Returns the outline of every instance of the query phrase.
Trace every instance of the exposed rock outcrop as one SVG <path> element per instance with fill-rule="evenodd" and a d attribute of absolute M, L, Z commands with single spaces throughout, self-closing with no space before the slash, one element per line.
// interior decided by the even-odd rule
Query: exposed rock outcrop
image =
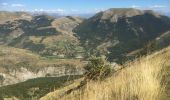
<path fill-rule="evenodd" d="M 35 72 L 36 71 L 32 71 L 22 67 L 15 70 L 9 70 L 8 73 L 0 73 L 0 86 L 10 85 L 13 84 L 25 81 L 29 79 L 37 78 L 42 77 L 58 77 L 68 75 L 82 75 L 84 71 L 83 70 L 82 68 L 75 68 L 64 66 L 60 66 L 62 67 L 45 67 L 40 69 Z"/>

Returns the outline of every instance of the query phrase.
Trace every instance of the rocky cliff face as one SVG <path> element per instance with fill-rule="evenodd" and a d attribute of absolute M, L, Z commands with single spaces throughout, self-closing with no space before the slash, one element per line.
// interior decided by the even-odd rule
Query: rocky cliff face
<path fill-rule="evenodd" d="M 42 68 L 38 70 L 35 72 L 22 67 L 15 70 L 10 70 L 6 73 L 0 73 L 0 86 L 10 85 L 13 84 L 25 81 L 29 79 L 32 79 L 42 77 L 58 77 L 68 75 L 82 75 L 84 71 L 82 68 L 74 68 L 70 67 L 70 68 L 66 66 L 63 66 L 59 67 L 48 67 Z"/>

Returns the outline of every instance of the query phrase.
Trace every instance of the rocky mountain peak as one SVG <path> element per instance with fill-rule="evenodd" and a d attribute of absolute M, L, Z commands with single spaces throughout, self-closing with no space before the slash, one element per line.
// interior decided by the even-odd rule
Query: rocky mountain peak
<path fill-rule="evenodd" d="M 118 22 L 116 21 L 120 18 L 127 18 L 136 16 L 140 15 L 149 14 L 156 17 L 160 17 L 160 16 L 159 14 L 154 12 L 155 11 L 149 10 L 142 10 L 131 8 L 112 8 L 105 11 L 101 12 L 100 12 L 93 17 L 91 17 L 95 20 L 102 20 L 100 21 L 106 20 L 110 20 L 110 22 Z"/>

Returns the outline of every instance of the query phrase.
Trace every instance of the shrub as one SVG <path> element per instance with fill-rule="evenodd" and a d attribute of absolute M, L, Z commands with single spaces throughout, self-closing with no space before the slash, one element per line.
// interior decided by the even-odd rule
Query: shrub
<path fill-rule="evenodd" d="M 100 80 L 105 78 L 111 74 L 113 70 L 110 63 L 108 62 L 107 61 L 105 58 L 99 57 L 94 57 L 90 58 L 88 63 L 85 67 L 86 73 L 85 72 L 85 77 L 86 79 L 95 80 Z"/>

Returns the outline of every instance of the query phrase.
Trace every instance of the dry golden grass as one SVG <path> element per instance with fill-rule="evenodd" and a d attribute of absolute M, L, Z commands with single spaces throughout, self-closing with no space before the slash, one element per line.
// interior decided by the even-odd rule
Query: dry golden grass
<path fill-rule="evenodd" d="M 40 55 L 33 53 L 31 51 L 23 49 L 16 48 L 0 45 L 0 73 L 4 73 L 8 72 L 9 69 L 21 67 L 25 67 L 32 70 L 32 71 L 36 71 L 36 69 L 39 69 L 45 67 L 54 66 L 52 67 L 61 66 L 68 66 L 75 67 L 76 65 L 76 68 L 81 67 L 83 67 L 84 63 L 81 60 L 77 59 L 56 59 L 50 60 L 46 58 L 45 60 L 45 58 L 40 56 Z"/>
<path fill-rule="evenodd" d="M 168 48 L 156 53 L 149 56 L 143 57 L 135 61 L 124 64 L 125 68 L 116 73 L 111 77 L 101 82 L 88 82 L 86 86 L 85 86 L 81 89 L 75 91 L 70 94 L 66 95 L 62 98 L 58 98 L 58 97 L 62 92 L 61 93 L 57 92 L 49 93 L 48 96 L 44 96 L 42 100 L 168 100 L 167 96 L 166 98 L 165 96 L 165 92 L 166 82 L 170 80 L 170 79 L 162 80 L 164 75 L 165 75 L 170 71 L 165 69 L 170 67 L 170 48 Z M 64 90 L 70 90 L 68 89 L 70 88 L 66 89 Z"/>
<path fill-rule="evenodd" d="M 5 62 L 8 61 L 10 61 L 12 63 L 17 63 L 23 61 L 28 61 L 32 62 L 37 60 L 38 58 L 39 60 L 39 55 L 33 54 L 31 51 L 27 50 L 21 49 L 10 47 L 5 46 L 1 45 L 0 46 L 0 65 L 3 65 L 3 63 L 6 64 L 4 63 L 9 64 Z"/>
<path fill-rule="evenodd" d="M 37 43 L 41 43 L 41 42 L 45 44 L 46 45 L 51 45 L 49 43 L 53 44 L 54 43 L 55 45 L 55 42 L 63 41 L 64 40 L 76 42 L 79 41 L 77 39 L 71 36 L 67 36 L 60 34 L 58 35 L 45 37 L 43 36 L 37 36 L 39 37 L 35 36 L 30 36 L 29 38 L 32 42 L 36 44 Z"/>
<path fill-rule="evenodd" d="M 62 96 L 63 96 L 66 91 L 66 90 L 70 90 L 71 89 L 76 88 L 83 79 L 82 77 L 81 79 L 75 80 L 74 83 L 69 85 L 65 87 L 63 87 L 53 92 L 48 94 L 44 97 L 43 97 L 39 100 L 56 100 L 56 99 L 61 97 Z"/>
<path fill-rule="evenodd" d="M 53 60 L 39 60 L 41 61 L 37 62 L 37 66 L 42 66 L 55 65 L 72 65 L 74 68 L 76 65 L 76 69 L 78 67 L 83 67 L 85 64 L 85 62 L 80 61 L 82 60 L 76 59 L 62 59 L 64 60 L 60 59 L 55 59 Z"/>

